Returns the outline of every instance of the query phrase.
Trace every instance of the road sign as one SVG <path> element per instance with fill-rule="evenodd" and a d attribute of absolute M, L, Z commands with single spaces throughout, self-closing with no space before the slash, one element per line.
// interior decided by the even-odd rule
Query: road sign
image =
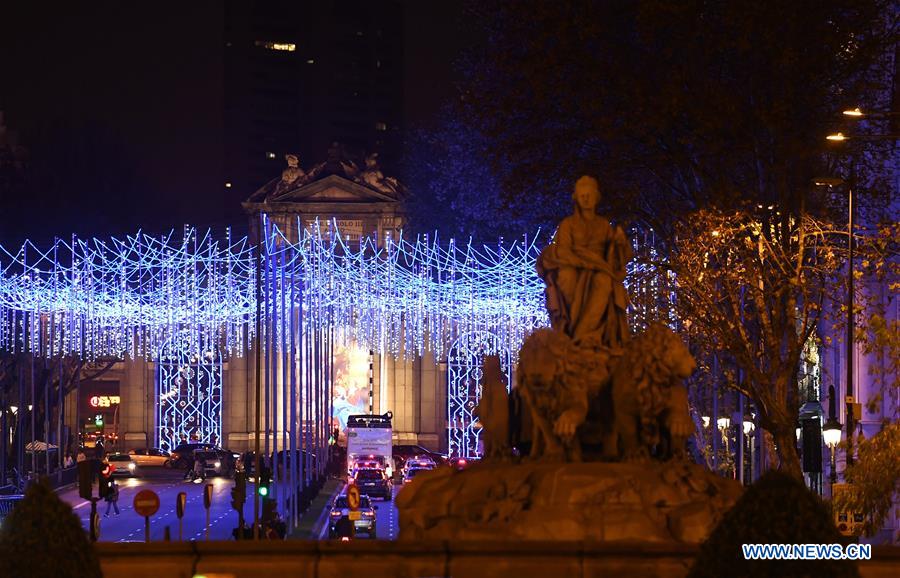
<path fill-rule="evenodd" d="M 133 504 L 135 512 L 144 517 L 148 517 L 153 515 L 158 511 L 160 504 L 159 498 L 157 494 L 150 490 L 143 490 L 135 496 Z"/>
<path fill-rule="evenodd" d="M 354 484 L 349 484 L 347 491 L 347 500 L 350 510 L 355 511 L 359 509 L 360 503 L 360 495 L 358 487 Z"/>
<path fill-rule="evenodd" d="M 179 492 L 176 499 L 176 514 L 179 519 L 183 518 L 186 502 L 186 492 Z"/>
<path fill-rule="evenodd" d="M 213 493 L 213 484 L 207 484 L 204 489 L 204 507 L 208 510 L 211 506 L 211 502 Z"/>

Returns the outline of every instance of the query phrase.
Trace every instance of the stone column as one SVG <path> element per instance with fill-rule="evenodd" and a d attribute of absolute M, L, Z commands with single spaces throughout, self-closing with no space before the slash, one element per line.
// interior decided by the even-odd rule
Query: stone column
<path fill-rule="evenodd" d="M 123 378 L 120 383 L 120 408 L 119 417 L 120 423 L 119 430 L 122 434 L 120 450 L 125 451 L 135 448 L 152 446 L 156 442 L 153 430 L 155 423 L 153 410 L 155 406 L 152 369 L 150 364 L 145 360 L 141 358 L 125 361 Z"/>
<path fill-rule="evenodd" d="M 246 450 L 249 437 L 249 425 L 250 421 L 249 408 L 249 364 L 251 357 L 249 352 L 245 352 L 242 356 L 233 355 L 227 363 L 227 367 L 224 372 L 222 391 L 222 431 L 223 445 L 229 449 L 240 450 Z"/>

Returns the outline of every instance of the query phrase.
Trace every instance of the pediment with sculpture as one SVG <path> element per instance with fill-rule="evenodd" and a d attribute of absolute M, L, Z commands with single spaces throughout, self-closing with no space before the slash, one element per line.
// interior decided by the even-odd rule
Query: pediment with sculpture
<path fill-rule="evenodd" d="M 287 165 L 279 178 L 272 179 L 247 199 L 248 203 L 358 202 L 402 202 L 407 194 L 406 189 L 396 178 L 384 175 L 379 164 L 378 153 L 370 153 L 360 160 L 347 155 L 338 143 L 334 143 L 329 150 L 325 161 L 312 165 L 306 169 L 302 168 L 299 156 L 294 154 L 284 155 Z"/>

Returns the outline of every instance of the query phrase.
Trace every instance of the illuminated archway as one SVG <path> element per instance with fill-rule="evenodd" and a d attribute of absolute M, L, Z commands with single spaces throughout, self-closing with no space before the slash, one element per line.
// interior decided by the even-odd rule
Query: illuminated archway
<path fill-rule="evenodd" d="M 502 351 L 500 339 L 492 333 L 484 331 L 477 331 L 460 336 L 451 346 L 448 353 L 448 396 L 448 451 L 452 457 L 474 458 L 481 455 L 480 440 L 481 427 L 474 413 L 482 394 L 483 380 L 483 359 L 485 355 L 500 355 L 501 369 L 507 381 L 507 391 L 511 388 L 512 367 L 514 358 L 509 350 Z"/>
<path fill-rule="evenodd" d="M 221 356 L 216 348 L 211 347 L 200 351 L 191 348 L 187 339 L 174 338 L 164 347 L 158 359 L 156 375 L 156 415 L 155 440 L 157 447 L 170 452 L 182 442 L 199 442 L 220 445 L 222 441 L 222 365 Z"/>

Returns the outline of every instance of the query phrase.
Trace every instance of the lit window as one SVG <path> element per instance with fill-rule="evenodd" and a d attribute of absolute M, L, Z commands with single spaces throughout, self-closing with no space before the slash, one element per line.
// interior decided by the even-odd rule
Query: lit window
<path fill-rule="evenodd" d="M 232 187 L 232 183 L 230 182 L 226 182 L 225 184 L 225 188 L 230 188 Z"/>
<path fill-rule="evenodd" d="M 292 43 L 279 43 L 267 41 L 256 41 L 254 45 L 270 50 L 281 51 L 294 52 L 296 49 L 296 44 Z"/>
<path fill-rule="evenodd" d="M 266 152 L 266 157 L 269 159 L 274 159 L 276 158 L 276 154 L 273 152 Z"/>
<path fill-rule="evenodd" d="M 382 122 L 375 122 L 375 127 L 377 131 L 386 131 L 387 127 L 386 123 Z"/>

